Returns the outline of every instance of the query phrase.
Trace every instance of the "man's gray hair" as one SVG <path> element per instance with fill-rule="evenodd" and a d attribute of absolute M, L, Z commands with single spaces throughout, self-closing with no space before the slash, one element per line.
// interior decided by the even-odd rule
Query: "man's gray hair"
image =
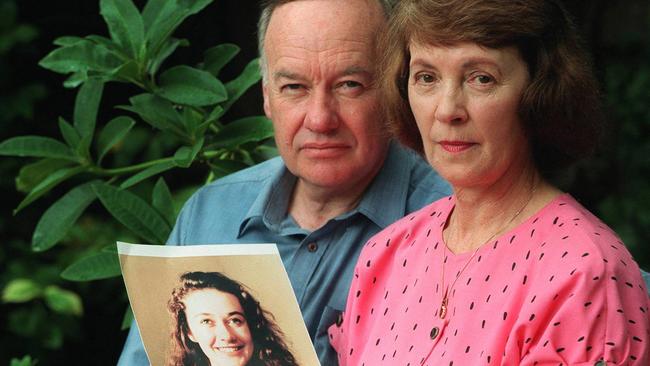
<path fill-rule="evenodd" d="M 267 64 L 264 49 L 264 41 L 267 30 L 272 14 L 277 7 L 284 4 L 296 1 L 309 1 L 307 0 L 267 0 L 262 2 L 261 10 L 262 9 L 257 28 L 258 45 L 258 49 L 260 60 L 259 64 L 263 80 L 263 84 L 267 82 Z M 376 0 L 381 6 L 384 12 L 385 17 L 388 18 L 392 10 L 395 0 Z"/>

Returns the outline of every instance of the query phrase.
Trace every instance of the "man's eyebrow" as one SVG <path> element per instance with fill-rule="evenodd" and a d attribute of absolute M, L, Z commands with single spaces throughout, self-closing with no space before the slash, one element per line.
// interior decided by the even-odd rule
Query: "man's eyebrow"
<path fill-rule="evenodd" d="M 295 80 L 301 79 L 301 77 L 299 74 L 285 70 L 279 70 L 274 73 L 273 78 L 275 80 L 282 79 L 282 78 L 286 79 Z"/>
<path fill-rule="evenodd" d="M 279 70 L 274 73 L 273 78 L 274 80 L 283 79 L 296 80 L 300 80 L 304 78 L 300 74 L 286 70 Z M 342 71 L 342 75 L 345 76 L 363 74 L 371 74 L 371 72 L 366 68 L 359 66 L 352 66 Z"/>
<path fill-rule="evenodd" d="M 352 66 L 347 68 L 343 71 L 343 75 L 346 76 L 360 74 L 371 74 L 371 71 L 366 68 L 359 66 Z"/>

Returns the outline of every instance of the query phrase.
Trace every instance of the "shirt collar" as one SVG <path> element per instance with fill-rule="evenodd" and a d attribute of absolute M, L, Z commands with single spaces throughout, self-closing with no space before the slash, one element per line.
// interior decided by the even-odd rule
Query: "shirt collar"
<path fill-rule="evenodd" d="M 240 237 L 246 229 L 256 221 L 261 220 L 266 227 L 279 231 L 280 227 L 284 221 L 294 186 L 297 178 L 289 172 L 285 165 L 283 163 L 265 182 L 260 188 L 260 192 L 244 217 L 240 225 L 239 232 Z"/>
<path fill-rule="evenodd" d="M 343 219 L 353 216 L 358 212 L 362 214 L 382 229 L 405 215 L 407 197 L 410 181 L 410 172 L 413 161 L 408 152 L 396 142 L 392 141 L 383 165 L 367 189 L 357 208 L 336 218 Z M 270 229 L 279 231 L 286 217 L 288 206 L 297 178 L 289 172 L 284 164 L 262 186 L 259 194 L 253 203 L 242 221 L 239 231 L 240 236 L 255 221 L 260 220 Z"/>
<path fill-rule="evenodd" d="M 357 209 L 361 213 L 367 217 L 380 227 L 384 228 L 401 218 L 405 215 L 406 205 L 410 180 L 410 173 L 413 162 L 413 158 L 407 155 L 410 154 L 396 142 L 392 141 L 389 148 L 385 162 L 375 178 L 365 193 Z"/>

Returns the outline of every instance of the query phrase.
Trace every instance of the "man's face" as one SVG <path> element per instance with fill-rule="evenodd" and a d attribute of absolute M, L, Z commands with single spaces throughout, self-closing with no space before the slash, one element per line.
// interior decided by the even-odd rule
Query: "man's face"
<path fill-rule="evenodd" d="M 268 78 L 263 88 L 265 113 L 274 123 L 276 144 L 290 172 L 300 178 L 301 183 L 333 191 L 341 191 L 355 187 L 365 187 L 373 178 L 383 163 L 388 143 L 382 117 L 378 110 L 377 90 L 375 84 L 375 39 L 384 21 L 381 5 L 371 0 L 301 0 L 282 5 L 274 11 L 269 24 L 264 44 Z"/>

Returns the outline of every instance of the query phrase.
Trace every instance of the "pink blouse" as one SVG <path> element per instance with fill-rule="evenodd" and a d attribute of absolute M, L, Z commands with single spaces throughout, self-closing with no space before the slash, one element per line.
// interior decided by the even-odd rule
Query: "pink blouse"
<path fill-rule="evenodd" d="M 396 365 L 468 366 L 475 365 L 587 365 L 604 364 L 649 366 L 650 332 L 647 290 L 637 265 L 616 234 L 567 194 L 558 197 L 522 224 L 481 247 L 472 258 L 472 253 L 454 254 L 447 250 L 442 238 L 442 229 L 455 202 L 453 197 L 444 198 L 400 220 L 376 235 L 366 243 L 356 267 L 344 317 L 329 329 L 330 342 L 338 352 L 340 364 L 353 366 Z M 443 320 L 439 315 L 443 294 L 442 271 L 444 259 L 445 285 L 453 285 L 449 294 L 448 311 Z"/>

